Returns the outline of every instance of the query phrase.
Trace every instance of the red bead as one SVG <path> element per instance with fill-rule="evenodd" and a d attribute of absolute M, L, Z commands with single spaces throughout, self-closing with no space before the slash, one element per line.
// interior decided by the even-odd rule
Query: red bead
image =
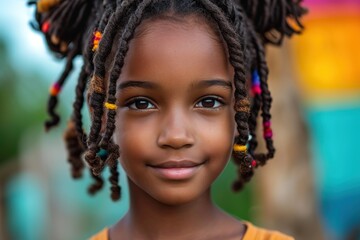
<path fill-rule="evenodd" d="M 254 86 L 253 85 L 252 90 L 255 95 L 260 94 L 261 94 L 261 90 L 260 86 Z"/>
<path fill-rule="evenodd" d="M 251 165 L 252 167 L 256 167 L 257 165 L 257 164 L 256 160 L 252 160 Z"/>
<path fill-rule="evenodd" d="M 272 138 L 273 137 L 273 133 L 271 129 L 267 129 L 269 130 L 264 131 L 264 138 Z"/>
<path fill-rule="evenodd" d="M 42 25 L 41 29 L 43 33 L 47 33 L 49 30 L 50 26 L 50 22 L 49 21 L 45 21 Z"/>
<path fill-rule="evenodd" d="M 265 122 L 263 124 L 264 129 L 265 128 L 270 128 L 271 124 L 271 122 L 269 121 Z"/>

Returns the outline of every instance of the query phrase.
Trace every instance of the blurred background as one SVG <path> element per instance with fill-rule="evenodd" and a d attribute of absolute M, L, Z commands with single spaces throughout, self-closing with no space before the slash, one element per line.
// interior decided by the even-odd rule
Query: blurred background
<path fill-rule="evenodd" d="M 279 230 L 294 236 L 299 240 L 324 239 L 329 240 L 360 239 L 360 44 L 360 0 L 305 0 L 304 4 L 311 10 L 303 22 L 306 27 L 304 34 L 284 43 L 282 48 L 269 47 L 267 51 L 270 68 L 270 88 L 274 97 L 272 114 L 277 152 L 276 157 L 263 168 L 258 170 L 252 182 L 239 194 L 232 193 L 230 187 L 236 173 L 231 162 L 214 185 L 213 196 L 218 205 L 230 213 L 243 219 L 251 221 L 260 226 Z M 33 9 L 27 8 L 25 0 L 2 1 L 0 12 L 0 214 L 0 239 L 22 240 L 63 239 L 86 239 L 99 230 L 116 222 L 128 210 L 128 201 L 125 175 L 122 171 L 120 180 L 125 194 L 121 201 L 112 203 L 107 185 L 97 196 L 89 197 L 85 191 L 91 180 L 88 174 L 76 181 L 71 178 L 62 136 L 67 120 L 70 116 L 76 80 L 82 60 L 76 59 L 76 69 L 62 91 L 58 108 L 62 117 L 61 125 L 48 133 L 44 131 L 43 122 L 46 118 L 46 107 L 48 88 L 63 70 L 64 64 L 49 53 L 41 35 L 30 28 L 29 22 L 33 17 Z"/>

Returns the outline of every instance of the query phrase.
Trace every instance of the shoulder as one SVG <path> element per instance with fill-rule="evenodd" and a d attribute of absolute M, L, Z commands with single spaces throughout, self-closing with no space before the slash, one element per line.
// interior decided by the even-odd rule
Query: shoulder
<path fill-rule="evenodd" d="M 257 227 L 248 222 L 244 222 L 247 227 L 247 229 L 243 238 L 243 240 L 294 240 L 294 238 L 279 232 L 265 229 Z"/>
<path fill-rule="evenodd" d="M 104 228 L 104 229 L 96 234 L 89 238 L 89 240 L 108 240 L 108 228 Z"/>

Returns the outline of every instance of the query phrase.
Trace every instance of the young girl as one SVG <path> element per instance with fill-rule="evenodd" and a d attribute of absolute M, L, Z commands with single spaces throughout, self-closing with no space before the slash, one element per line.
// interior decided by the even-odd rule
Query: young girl
<path fill-rule="evenodd" d="M 51 118 L 45 125 L 47 130 L 59 122 L 59 117 L 54 111 L 61 88 L 72 68 L 72 61 L 78 55 L 83 55 L 84 63 L 78 80 L 73 114 L 65 134 L 73 176 L 80 177 L 84 158 L 96 182 L 89 188 L 90 194 L 98 191 L 103 185 L 101 174 L 105 166 L 110 166 L 111 197 L 114 201 L 120 198 L 120 187 L 118 183 L 118 159 L 127 174 L 129 184 L 130 206 L 128 213 L 115 224 L 95 235 L 92 239 L 275 239 L 292 239 L 283 234 L 254 227 L 251 223 L 238 220 L 218 209 L 211 200 L 210 193 L 211 185 L 223 170 L 231 154 L 238 169 L 238 177 L 233 186 L 234 190 L 240 190 L 245 182 L 249 181 L 257 167 L 265 164 L 274 154 L 270 116 L 271 97 L 267 84 L 268 71 L 265 59 L 264 44 L 271 43 L 280 45 L 284 36 L 289 36 L 303 29 L 299 19 L 305 11 L 298 1 L 266 0 L 248 1 L 224 0 L 130 0 L 38 0 L 36 14 L 37 28 L 43 32 L 51 50 L 67 60 L 66 68 L 60 79 L 51 87 L 48 109 Z M 256 119 L 261 109 L 263 135 L 267 149 L 267 153 L 257 153 Z M 92 123 L 88 136 L 82 128 L 82 111 L 85 95 L 88 99 Z"/>

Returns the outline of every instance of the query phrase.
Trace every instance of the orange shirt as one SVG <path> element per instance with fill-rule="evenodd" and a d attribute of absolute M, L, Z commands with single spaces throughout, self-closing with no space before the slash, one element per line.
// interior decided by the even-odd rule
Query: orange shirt
<path fill-rule="evenodd" d="M 276 231 L 272 231 L 256 227 L 250 223 L 248 222 L 244 222 L 247 227 L 247 228 L 246 232 L 242 240 L 293 240 L 295 239 L 289 236 L 288 236 Z M 90 240 L 109 240 L 108 235 L 108 228 L 106 228 L 102 230 L 102 231 L 90 238 Z"/>

